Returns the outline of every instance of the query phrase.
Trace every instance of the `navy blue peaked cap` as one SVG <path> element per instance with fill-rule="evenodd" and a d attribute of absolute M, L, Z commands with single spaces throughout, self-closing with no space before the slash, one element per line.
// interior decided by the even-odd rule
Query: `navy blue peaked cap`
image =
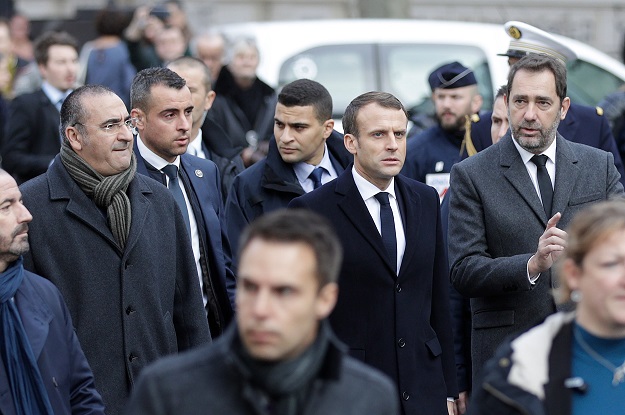
<path fill-rule="evenodd" d="M 472 85 L 476 85 L 477 81 L 472 70 L 464 66 L 457 61 L 446 64 L 434 70 L 430 75 L 428 81 L 433 92 L 436 88 L 451 89 Z"/>

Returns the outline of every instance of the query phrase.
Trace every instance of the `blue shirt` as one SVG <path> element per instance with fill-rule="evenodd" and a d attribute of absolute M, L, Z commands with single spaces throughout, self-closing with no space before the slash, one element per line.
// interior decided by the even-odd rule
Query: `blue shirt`
<path fill-rule="evenodd" d="M 617 368 L 625 362 L 625 338 L 615 339 L 609 339 L 597 337 L 586 331 L 576 323 L 573 329 L 575 334 L 573 344 L 572 376 L 581 377 L 589 387 L 585 394 L 573 393 L 572 410 L 572 415 L 603 414 L 619 414 L 624 413 L 625 403 L 625 381 L 615 386 L 612 383 L 614 374 L 612 370 L 607 368 L 596 360 L 593 356 L 586 351 L 575 337 L 579 336 L 593 350 Z"/>

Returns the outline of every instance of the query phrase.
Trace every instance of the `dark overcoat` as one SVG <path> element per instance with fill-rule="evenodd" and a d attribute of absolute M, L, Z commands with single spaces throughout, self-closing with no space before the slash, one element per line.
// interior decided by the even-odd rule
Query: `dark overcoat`
<path fill-rule="evenodd" d="M 295 199 L 289 204 L 289 208 L 308 208 L 328 218 L 342 242 L 344 257 L 339 280 L 339 294 L 337 306 L 330 317 L 331 324 L 339 338 L 349 346 L 351 355 L 383 371 L 395 381 L 400 394 L 403 413 L 407 415 L 422 415 L 447 414 L 446 397 L 457 396 L 453 345 L 449 309 L 448 267 L 443 243 L 438 195 L 433 188 L 400 175 L 395 177 L 395 189 L 398 196 L 406 238 L 406 246 L 399 273 L 396 273 L 396 265 L 390 261 L 377 228 L 354 182 L 352 170 L 349 168 L 335 180 L 310 193 Z"/>
<path fill-rule="evenodd" d="M 535 285 L 531 285 L 527 273 L 527 263 L 537 249 L 539 239 L 546 228 L 548 218 L 520 155 L 509 132 L 496 144 L 454 166 L 451 173 L 452 189 L 449 208 L 449 256 L 453 286 L 462 294 L 471 298 L 473 376 L 478 376 L 481 368 L 507 336 L 524 331 L 540 323 L 557 309 L 551 292 L 554 285 L 551 270 L 541 274 Z M 575 214 L 592 203 L 624 195 L 612 154 L 588 146 L 570 142 L 558 134 L 556 140 L 556 172 L 552 211 L 563 214 L 556 227 L 565 229 Z"/>
<path fill-rule="evenodd" d="M 305 193 L 298 180 L 292 165 L 283 161 L 281 157 L 274 138 L 269 141 L 268 153 L 266 158 L 256 163 L 237 176 L 233 182 L 226 204 L 226 220 L 229 239 L 234 252 L 235 264 L 239 237 L 244 228 L 255 219 L 263 214 L 282 208 L 286 208 L 288 204 L 292 199 Z M 331 161 L 338 175 L 353 161 L 353 157 L 344 146 L 342 134 L 334 130 L 326 141 Z"/>
<path fill-rule="evenodd" d="M 210 338 L 188 234 L 180 210 L 169 190 L 153 180 L 137 174 L 128 187 L 127 193 L 132 207 L 131 226 L 125 249 L 121 249 L 110 231 L 104 214 L 70 176 L 58 156 L 47 173 L 20 186 L 25 205 L 34 216 L 29 226 L 30 253 L 25 256 L 25 267 L 52 281 L 62 293 L 70 310 L 77 334 L 94 374 L 96 383 L 110 415 L 119 413 L 141 369 L 159 357 L 209 342 Z"/>

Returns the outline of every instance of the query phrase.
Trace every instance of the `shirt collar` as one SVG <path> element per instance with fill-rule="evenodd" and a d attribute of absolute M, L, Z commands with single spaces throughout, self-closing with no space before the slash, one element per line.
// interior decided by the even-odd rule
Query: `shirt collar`
<path fill-rule="evenodd" d="M 180 156 L 177 156 L 175 160 L 171 163 L 168 162 L 150 150 L 143 142 L 139 135 L 137 135 L 136 144 L 138 147 L 140 153 L 144 160 L 158 170 L 162 170 L 167 164 L 173 164 L 180 168 Z"/>
<path fill-rule="evenodd" d="M 61 99 L 65 99 L 73 90 L 69 90 L 64 92 L 54 87 L 45 80 L 42 83 L 41 88 L 45 94 L 55 106 Z"/>
<path fill-rule="evenodd" d="M 197 135 L 188 145 L 187 151 L 188 153 L 190 148 L 194 150 L 191 154 L 199 154 L 203 152 L 202 147 L 202 131 L 200 128 Z"/>
<path fill-rule="evenodd" d="M 309 164 L 305 162 L 299 162 L 294 164 L 293 168 L 299 182 L 301 183 L 305 181 L 316 167 L 323 167 L 328 173 L 332 171 L 333 167 L 331 162 L 326 144 L 324 142 L 324 154 L 320 163 L 316 166 Z"/>
<path fill-rule="evenodd" d="M 387 192 L 395 199 L 394 176 L 388 186 L 385 190 L 381 190 L 373 184 L 360 175 L 354 166 L 352 170 L 353 177 L 357 188 L 363 199 L 365 201 L 373 197 L 378 193 L 382 191 Z"/>
<path fill-rule="evenodd" d="M 522 148 L 512 136 L 512 141 L 519 153 L 522 159 L 524 164 L 527 164 L 535 154 L 528 151 Z M 556 145 L 557 139 L 554 139 L 552 143 L 544 152 L 540 153 L 546 155 L 555 165 L 556 153 Z"/>

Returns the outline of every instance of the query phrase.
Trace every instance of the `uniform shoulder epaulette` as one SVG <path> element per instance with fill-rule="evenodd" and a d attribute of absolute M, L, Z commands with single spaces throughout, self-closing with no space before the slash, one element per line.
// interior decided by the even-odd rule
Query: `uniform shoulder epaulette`
<path fill-rule="evenodd" d="M 598 106 L 597 105 L 596 110 L 597 115 L 602 116 L 603 116 L 604 112 L 603 108 L 602 108 Z"/>

